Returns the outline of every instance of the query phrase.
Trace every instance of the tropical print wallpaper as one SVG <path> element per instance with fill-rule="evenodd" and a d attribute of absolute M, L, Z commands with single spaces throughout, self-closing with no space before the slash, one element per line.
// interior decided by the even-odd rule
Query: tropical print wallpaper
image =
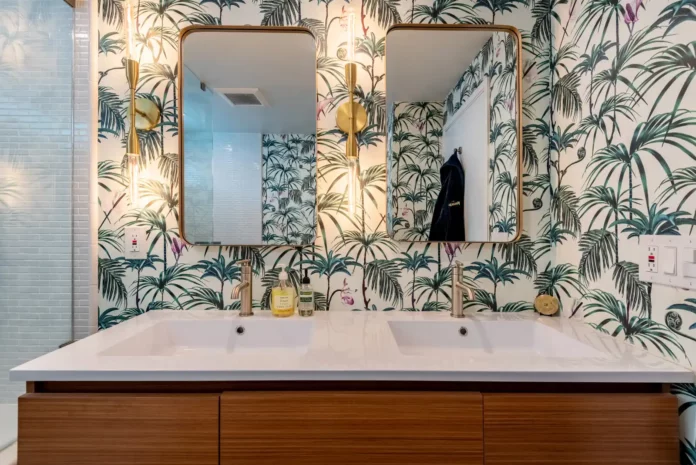
<path fill-rule="evenodd" d="M 340 0 L 143 0 L 138 2 L 137 41 L 142 64 L 138 93 L 163 107 L 163 121 L 155 130 L 141 134 L 145 165 L 139 205 L 131 204 L 121 166 L 124 154 L 126 81 L 123 66 L 123 0 L 99 0 L 99 200 L 100 204 L 99 241 L 100 327 L 105 328 L 146 311 L 161 308 L 236 308 L 229 291 L 240 276 L 235 261 L 250 257 L 256 273 L 254 302 L 262 307 L 282 263 L 290 265 L 293 282 L 307 267 L 322 308 L 354 310 L 443 310 L 448 309 L 450 265 L 455 258 L 466 264 L 467 282 L 477 289 L 469 311 L 524 311 L 539 292 L 561 297 L 565 317 L 582 318 L 599 329 L 685 364 L 695 352 L 696 297 L 693 292 L 643 284 L 638 280 L 635 250 L 639 233 L 692 234 L 695 175 L 693 165 L 696 136 L 694 109 L 696 46 L 688 32 L 696 20 L 694 0 L 499 0 L 355 0 L 351 3 Z M 179 239 L 177 173 L 177 33 L 188 24 L 224 24 L 299 25 L 311 28 L 317 37 L 317 239 L 312 246 L 251 248 L 189 246 Z M 399 22 L 511 24 L 520 29 L 523 39 L 523 165 L 522 232 L 519 242 L 494 245 L 409 244 L 390 240 L 386 232 L 386 190 L 384 61 L 386 28 Z M 335 126 L 335 109 L 348 98 L 344 77 L 346 11 L 351 7 L 357 12 L 358 98 L 368 111 L 368 127 L 359 136 L 362 194 L 352 215 L 345 195 L 346 165 L 343 136 Z M 681 398 L 683 463 L 696 463 L 696 433 L 693 422 L 696 387 L 676 386 Z M 121 237 L 126 224 L 148 227 L 150 246 L 147 260 L 124 260 Z"/>
<path fill-rule="evenodd" d="M 444 161 L 442 153 L 442 142 L 444 114 L 444 102 L 395 102 L 390 115 L 387 146 L 388 155 L 388 197 L 390 201 L 388 207 L 391 235 L 396 241 L 427 241 L 429 234 L 436 201 L 441 189 L 440 169 Z"/>
<path fill-rule="evenodd" d="M 491 241 L 510 241 L 517 233 L 517 188 L 518 184 L 517 117 L 516 99 L 517 95 L 517 44 L 514 36 L 505 32 L 495 32 L 490 40 L 485 43 L 481 50 L 464 72 L 446 99 L 445 124 L 453 119 L 458 112 L 481 85 L 488 85 L 490 117 L 488 185 L 490 189 L 488 196 L 489 230 Z"/>
<path fill-rule="evenodd" d="M 315 217 L 316 207 L 316 135 L 292 134 L 263 134 L 262 142 L 262 244 L 277 244 L 300 245 L 314 243 L 316 232 L 316 221 Z"/>
<path fill-rule="evenodd" d="M 552 100 L 545 123 L 533 123 L 531 133 L 552 138 L 544 161 L 549 175 L 547 189 L 551 198 L 548 232 L 555 237 L 557 266 L 574 266 L 583 285 L 567 299 L 578 298 L 578 303 L 570 308 L 595 328 L 689 364 L 695 353 L 696 293 L 642 282 L 638 279 L 639 258 L 636 253 L 640 235 L 692 235 L 696 224 L 696 199 L 692 196 L 696 182 L 696 88 L 692 81 L 696 74 L 696 42 L 693 33 L 696 3 L 688 1 L 567 1 L 556 5 L 558 16 L 553 47 L 548 52 L 549 71 L 548 82 Z M 687 401 L 680 406 L 683 417 L 682 463 L 696 463 L 695 433 L 693 425 L 695 387 L 691 385 L 675 388 Z"/>

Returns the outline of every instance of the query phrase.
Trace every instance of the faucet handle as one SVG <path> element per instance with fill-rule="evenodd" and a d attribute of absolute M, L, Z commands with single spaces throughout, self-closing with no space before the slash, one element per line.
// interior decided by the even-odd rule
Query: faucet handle
<path fill-rule="evenodd" d="M 464 266 L 463 263 L 458 260 L 455 260 L 455 265 L 452 267 L 461 270 L 463 267 Z"/>

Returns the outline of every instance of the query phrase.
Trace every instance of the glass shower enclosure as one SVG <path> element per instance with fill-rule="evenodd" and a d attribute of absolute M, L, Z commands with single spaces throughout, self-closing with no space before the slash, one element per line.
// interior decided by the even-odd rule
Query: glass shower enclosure
<path fill-rule="evenodd" d="M 73 75 L 73 10 L 66 2 L 58 0 L 0 0 L 0 451 L 16 440 L 16 398 L 25 392 L 24 383 L 10 383 L 8 369 L 55 349 L 72 338 L 72 269 Z"/>

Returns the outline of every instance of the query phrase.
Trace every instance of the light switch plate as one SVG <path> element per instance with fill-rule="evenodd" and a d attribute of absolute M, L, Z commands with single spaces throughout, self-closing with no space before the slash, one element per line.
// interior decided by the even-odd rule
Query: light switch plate
<path fill-rule="evenodd" d="M 696 270 L 696 237 L 665 235 L 642 235 L 640 239 L 639 277 L 640 281 L 686 289 L 696 289 L 696 277 L 689 276 L 692 270 Z M 653 256 L 654 260 L 649 259 Z"/>
<path fill-rule="evenodd" d="M 146 259 L 148 247 L 146 236 L 146 228 L 140 227 L 126 227 L 124 231 L 124 241 L 125 259 Z"/>
<path fill-rule="evenodd" d="M 677 275 L 677 262 L 678 252 L 676 246 L 666 246 L 661 248 L 662 252 L 660 259 L 660 272 L 664 274 L 673 276 Z"/>

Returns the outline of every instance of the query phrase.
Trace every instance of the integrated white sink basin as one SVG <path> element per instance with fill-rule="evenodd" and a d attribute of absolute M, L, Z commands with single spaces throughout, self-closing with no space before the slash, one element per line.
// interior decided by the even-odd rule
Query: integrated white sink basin
<path fill-rule="evenodd" d="M 256 311 L 253 317 L 241 317 L 234 311 L 181 311 L 159 310 L 149 312 L 12 369 L 9 376 L 15 381 L 349 381 L 578 382 L 611 382 L 690 383 L 695 381 L 693 372 L 591 328 L 582 322 L 563 318 L 541 317 L 530 312 L 523 314 L 475 314 L 463 319 L 454 319 L 444 312 L 318 312 L 311 318 L 294 317 L 283 319 L 274 318 L 269 311 Z M 460 327 L 466 328 L 466 335 L 460 334 Z"/>
<path fill-rule="evenodd" d="M 161 321 L 106 349 L 99 355 L 114 356 L 164 356 L 207 355 L 248 352 L 261 355 L 264 351 L 277 354 L 279 349 L 286 353 L 295 353 L 300 354 L 306 352 L 311 343 L 313 320 L 256 319 L 251 318 L 232 320 L 175 320 Z"/>
<path fill-rule="evenodd" d="M 516 357 L 542 356 L 548 358 L 576 359 L 581 358 L 606 358 L 608 355 L 558 331 L 533 321 L 511 321 L 499 320 L 483 321 L 471 319 L 464 319 L 453 321 L 389 321 L 389 327 L 401 352 L 405 355 L 420 355 L 427 356 L 457 353 L 463 356 L 498 355 L 505 354 Z"/>

